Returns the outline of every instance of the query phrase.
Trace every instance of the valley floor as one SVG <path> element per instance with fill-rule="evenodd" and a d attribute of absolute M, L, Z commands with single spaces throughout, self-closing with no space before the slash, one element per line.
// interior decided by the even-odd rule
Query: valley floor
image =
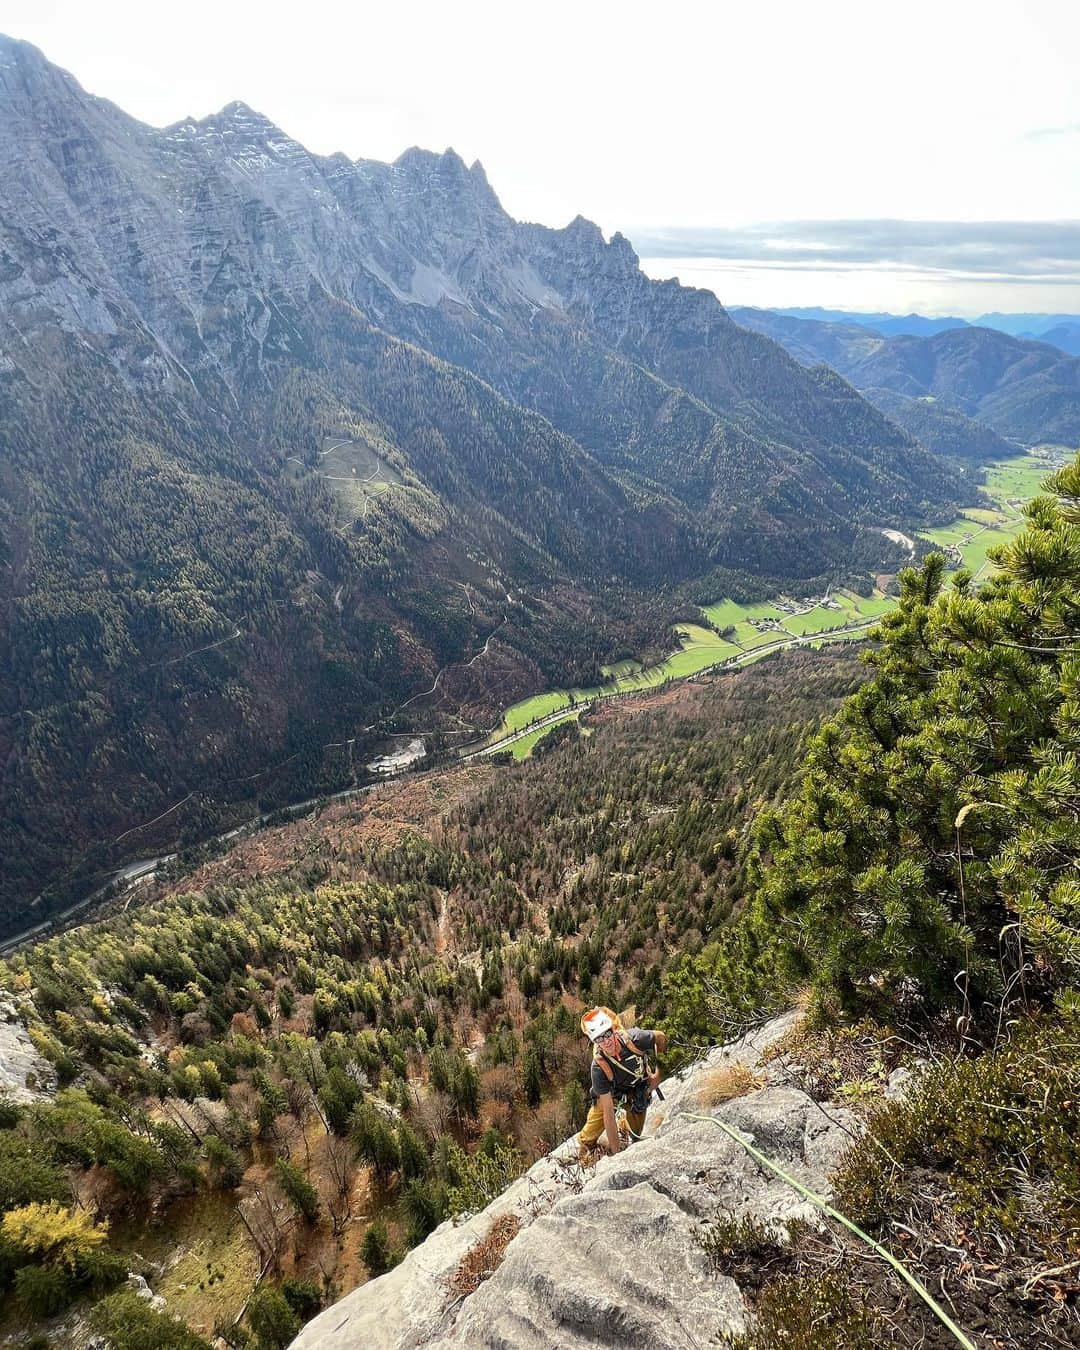
<path fill-rule="evenodd" d="M 526 758 L 546 734 L 601 699 L 651 688 L 707 670 L 747 665 L 770 652 L 815 639 L 810 645 L 863 638 L 876 619 L 895 608 L 897 599 L 879 589 L 865 597 L 840 588 L 816 600 L 795 600 L 782 595 L 770 601 L 746 604 L 726 599 L 702 608 L 708 627 L 686 623 L 676 626 L 682 645 L 664 661 L 649 667 L 628 660 L 604 669 L 606 683 L 588 688 L 558 689 L 530 696 L 507 709 L 501 721 L 480 746 L 465 748 L 465 759 L 509 750 L 516 759 Z M 1038 493 L 1046 474 L 1065 459 L 1050 449 L 1040 449 L 988 467 L 983 505 L 967 509 L 947 525 L 923 531 L 918 537 L 926 544 L 942 548 L 953 568 L 967 567 L 977 583 L 994 569 L 987 555 L 992 548 L 1010 542 L 1023 526 L 1022 506 Z"/>

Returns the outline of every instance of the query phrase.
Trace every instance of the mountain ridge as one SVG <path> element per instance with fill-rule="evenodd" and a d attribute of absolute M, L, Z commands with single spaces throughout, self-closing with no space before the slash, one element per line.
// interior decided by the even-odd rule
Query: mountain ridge
<path fill-rule="evenodd" d="M 261 807 L 310 796 L 352 774 L 338 747 L 371 738 L 456 662 L 470 706 L 483 711 L 546 683 L 590 683 L 606 661 L 663 649 L 679 602 L 671 589 L 711 573 L 714 587 L 798 585 L 879 565 L 889 548 L 874 527 L 950 513 L 967 490 L 964 480 L 836 377 L 805 371 L 776 345 L 737 326 L 713 294 L 646 279 L 628 241 L 578 217 L 561 229 L 517 223 L 504 211 L 480 164 L 412 147 L 391 163 L 314 155 L 245 102 L 155 130 L 89 93 L 30 45 L 0 38 L 0 434 L 7 450 L 0 488 L 0 635 L 6 675 L 0 682 L 1 835 L 10 871 L 2 902 L 12 906 L 94 843 L 96 870 L 105 870 L 124 840 L 149 848 L 232 824 L 245 781 L 257 784 Z M 320 472 L 325 443 L 337 437 L 352 447 L 344 473 Z M 133 832 L 165 816 L 170 836 Z M 69 784 L 92 783 L 76 803 Z"/>
<path fill-rule="evenodd" d="M 948 410 L 985 425 L 998 435 L 1025 445 L 1044 441 L 1070 445 L 1080 444 L 1080 361 L 1045 342 L 1014 337 L 997 329 L 972 326 L 945 330 L 927 337 L 904 335 L 887 338 L 861 326 L 792 318 L 770 311 L 742 308 L 735 312 L 743 323 L 782 342 L 795 357 L 805 362 L 825 361 L 862 390 L 883 389 L 906 398 L 940 400 Z"/>

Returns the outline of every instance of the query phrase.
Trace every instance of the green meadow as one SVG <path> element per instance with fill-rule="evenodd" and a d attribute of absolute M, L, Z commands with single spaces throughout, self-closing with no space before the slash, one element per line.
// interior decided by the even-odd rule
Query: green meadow
<path fill-rule="evenodd" d="M 896 599 L 879 593 L 867 598 L 839 589 L 829 596 L 839 609 L 818 604 L 800 614 L 785 613 L 776 600 L 743 604 L 727 598 L 702 608 L 706 621 L 720 630 L 733 630 L 726 639 L 710 628 L 694 624 L 679 624 L 680 647 L 661 662 L 648 668 L 628 659 L 604 669 L 605 683 L 591 688 L 553 690 L 527 698 L 509 708 L 487 742 L 493 743 L 565 707 L 567 715 L 528 733 L 510 745 L 515 759 L 526 759 L 539 739 L 552 727 L 578 715 L 579 706 L 594 700 L 656 687 L 668 680 L 685 678 L 738 656 L 740 666 L 762 658 L 778 641 L 820 634 L 810 645 L 815 648 L 837 641 L 861 640 L 866 634 L 865 623 L 892 610 Z M 954 546 L 977 580 L 993 567 L 986 554 L 995 545 L 1008 542 L 1022 527 L 1023 519 L 1016 504 L 1036 496 L 1053 464 L 1045 455 L 1023 455 L 988 467 L 983 505 L 970 507 L 949 524 L 921 532 L 922 539 L 942 547 Z M 770 621 L 780 629 L 757 630 L 753 622 Z"/>
<path fill-rule="evenodd" d="M 512 742 L 508 748 L 515 760 L 519 761 L 529 757 L 538 741 L 554 728 L 577 718 L 579 713 L 571 710 L 566 716 L 532 731 Z"/>
<path fill-rule="evenodd" d="M 683 644 L 662 662 L 650 667 L 643 667 L 631 661 L 622 662 L 606 671 L 613 677 L 602 685 L 586 688 L 555 690 L 524 699 L 507 710 L 500 724 L 488 738 L 490 743 L 523 728 L 563 707 L 570 708 L 598 697 L 608 697 L 655 687 L 671 679 L 684 678 L 739 654 L 740 650 L 736 645 L 720 638 L 711 630 L 699 625 L 683 624 L 677 627 Z"/>

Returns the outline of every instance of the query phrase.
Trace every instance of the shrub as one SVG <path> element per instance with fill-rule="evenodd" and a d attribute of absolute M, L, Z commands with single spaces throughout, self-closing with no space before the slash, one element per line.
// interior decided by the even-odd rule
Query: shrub
<path fill-rule="evenodd" d="M 397 1263 L 390 1248 L 388 1228 L 381 1219 L 375 1221 L 365 1234 L 361 1248 L 361 1257 L 373 1277 L 380 1275 Z"/>
<path fill-rule="evenodd" d="M 520 1218 L 515 1214 L 503 1214 L 493 1221 L 486 1235 L 480 1240 L 464 1255 L 448 1281 L 449 1292 L 456 1297 L 464 1297 L 472 1293 L 497 1270 L 502 1261 L 508 1246 L 521 1228 Z"/>
<path fill-rule="evenodd" d="M 92 1310 L 90 1319 L 93 1329 L 108 1340 L 111 1350 L 210 1350 L 210 1343 L 173 1317 L 153 1309 L 148 1301 L 129 1291 L 120 1291 L 99 1302 Z"/>
<path fill-rule="evenodd" d="M 498 1196 L 520 1175 L 524 1168 L 524 1160 L 517 1149 L 501 1140 L 485 1138 L 485 1148 L 469 1155 L 455 1145 L 452 1166 L 457 1179 L 448 1189 L 448 1212 L 452 1215 L 478 1212 Z"/>
<path fill-rule="evenodd" d="M 226 1142 L 215 1135 L 209 1135 L 205 1140 L 204 1149 L 209 1166 L 211 1179 L 214 1185 L 224 1190 L 231 1190 L 239 1186 L 245 1170 L 243 1162 L 237 1153 Z"/>
<path fill-rule="evenodd" d="M 1080 1235 L 1080 1134 L 1075 1127 L 1076 1102 L 1080 1097 L 1080 1059 L 1074 1050 L 1080 1031 L 1080 1013 L 1026 1018 L 1006 1045 L 973 1059 L 946 1062 L 926 1074 L 906 1101 L 886 1104 L 872 1119 L 869 1134 L 846 1154 L 836 1178 L 837 1206 L 857 1222 L 877 1226 L 888 1216 L 897 1216 L 910 1205 L 916 1178 L 925 1189 L 927 1170 L 940 1174 L 939 1190 L 955 1213 L 978 1229 L 1065 1253 Z"/>
<path fill-rule="evenodd" d="M 815 1276 L 780 1276 L 765 1287 L 759 1296 L 751 1326 L 745 1334 L 731 1338 L 728 1343 L 731 1350 L 875 1350 L 883 1341 L 877 1318 L 853 1295 L 848 1276 L 842 1270 Z"/>
<path fill-rule="evenodd" d="M 64 1309 L 74 1296 L 76 1289 L 71 1276 L 60 1267 L 43 1265 L 26 1265 L 15 1271 L 14 1282 L 17 1297 L 32 1318 L 51 1317 Z"/>
<path fill-rule="evenodd" d="M 311 1281 L 294 1278 L 287 1278 L 282 1282 L 281 1291 L 283 1296 L 296 1315 L 305 1322 L 315 1315 L 321 1307 L 322 1297 L 317 1286 Z"/>
<path fill-rule="evenodd" d="M 279 1289 L 264 1285 L 253 1294 L 248 1304 L 246 1316 L 260 1350 L 284 1350 L 300 1330 L 301 1322 Z"/>

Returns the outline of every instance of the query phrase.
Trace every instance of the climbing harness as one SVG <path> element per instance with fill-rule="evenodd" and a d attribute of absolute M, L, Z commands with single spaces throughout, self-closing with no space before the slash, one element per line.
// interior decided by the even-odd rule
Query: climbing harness
<path fill-rule="evenodd" d="M 725 1122 L 709 1115 L 687 1112 L 682 1117 L 716 1126 L 732 1138 L 757 1162 L 778 1176 L 829 1217 L 835 1219 L 870 1247 L 888 1263 L 931 1310 L 965 1350 L 977 1350 L 973 1343 L 920 1282 L 896 1257 L 818 1195 L 806 1187 L 744 1139 L 739 1132 Z"/>

